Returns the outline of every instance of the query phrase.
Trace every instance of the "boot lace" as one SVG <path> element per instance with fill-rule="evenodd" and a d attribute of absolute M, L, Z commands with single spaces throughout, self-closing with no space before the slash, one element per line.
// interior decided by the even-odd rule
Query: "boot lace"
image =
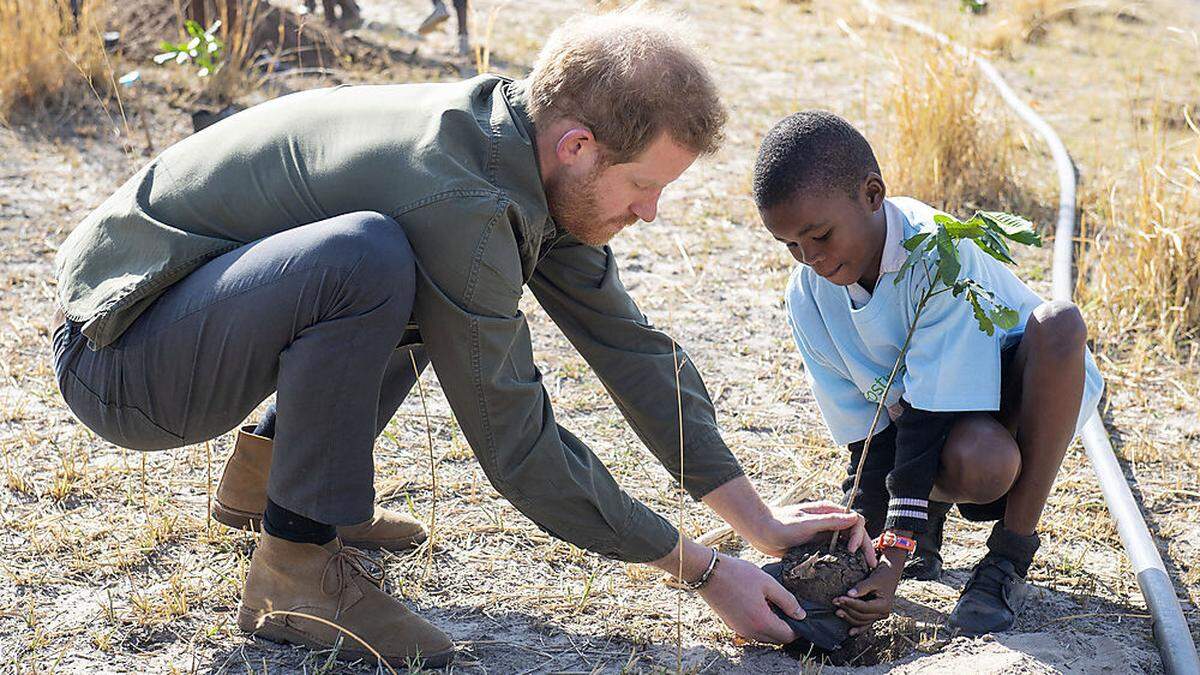
<path fill-rule="evenodd" d="M 343 546 L 326 562 L 321 579 L 321 590 L 328 595 L 339 594 L 337 613 L 338 617 L 344 608 L 341 604 L 343 593 L 354 577 L 360 576 L 365 578 L 378 588 L 382 589 L 385 578 L 384 568 L 359 549 Z"/>
<path fill-rule="evenodd" d="M 1012 563 L 997 557 L 986 556 L 977 566 L 967 586 L 971 589 L 978 589 L 990 596 L 1003 599 L 1003 590 L 1015 575 Z"/>

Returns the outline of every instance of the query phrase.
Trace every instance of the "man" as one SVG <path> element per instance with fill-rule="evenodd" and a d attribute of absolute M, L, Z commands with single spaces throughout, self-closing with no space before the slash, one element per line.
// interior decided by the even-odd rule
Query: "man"
<path fill-rule="evenodd" d="M 341 30 L 349 30 L 361 26 L 363 22 L 360 8 L 355 0 L 321 0 L 326 24 Z M 315 15 L 316 9 L 316 0 L 305 0 L 304 9 L 308 15 Z M 340 16 L 337 14 L 340 9 Z"/>
<path fill-rule="evenodd" d="M 67 319 L 54 333 L 57 378 L 67 404 L 86 425 L 115 444 L 138 449 L 172 448 L 214 437 L 235 426 L 273 391 L 277 406 L 253 433 L 241 433 L 218 495 L 218 518 L 239 526 L 261 520 L 263 536 L 251 559 L 238 624 L 267 638 L 327 649 L 339 636 L 331 621 L 365 641 L 391 663 L 417 658 L 431 667 L 449 662 L 454 646 L 444 634 L 383 592 L 375 565 L 349 545 L 402 549 L 424 538 L 419 522 L 374 506 L 372 444 L 411 388 L 419 369 L 432 362 L 459 425 L 491 483 L 523 513 L 552 535 L 614 559 L 651 564 L 690 582 L 730 628 L 751 639 L 786 643 L 794 633 L 769 607 L 804 616 L 792 595 L 754 565 L 698 545 L 621 489 L 590 449 L 557 423 L 532 358 L 528 326 L 517 306 L 525 284 L 594 369 L 631 425 L 667 469 L 757 548 L 773 555 L 824 530 L 848 529 L 849 541 L 870 551 L 859 517 L 822 504 L 773 511 L 764 505 L 721 438 L 710 399 L 690 360 L 647 322 L 623 288 L 607 240 L 637 220 L 653 221 L 662 189 L 720 141 L 725 112 L 700 60 L 659 17 L 628 12 L 575 19 L 551 35 L 527 82 L 484 75 L 462 83 L 344 87 L 293 94 L 241 112 L 173 146 L 137 173 L 73 232 L 58 254 L 59 302 Z M 680 468 L 675 359 L 680 360 L 684 466 Z M 369 651 L 347 639 L 340 655 L 371 658 Z"/>
<path fill-rule="evenodd" d="M 457 19 L 458 51 L 460 56 L 467 56 L 471 51 L 468 27 L 468 0 L 453 0 Z M 432 11 L 422 22 L 416 31 L 421 35 L 427 35 L 435 30 L 449 18 L 449 13 L 443 0 L 432 0 Z"/>

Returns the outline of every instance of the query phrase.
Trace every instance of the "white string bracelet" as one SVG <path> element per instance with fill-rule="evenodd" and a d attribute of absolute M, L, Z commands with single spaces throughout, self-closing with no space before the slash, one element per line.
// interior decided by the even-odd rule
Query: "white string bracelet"
<path fill-rule="evenodd" d="M 697 591 L 707 584 L 711 578 L 717 566 L 719 558 L 718 548 L 712 547 L 712 557 L 704 573 L 694 582 L 690 582 L 681 579 L 680 582 L 683 587 L 690 591 Z"/>

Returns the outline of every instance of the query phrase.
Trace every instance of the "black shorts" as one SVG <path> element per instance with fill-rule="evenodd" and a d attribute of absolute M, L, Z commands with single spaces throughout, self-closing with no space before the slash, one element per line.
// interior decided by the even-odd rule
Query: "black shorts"
<path fill-rule="evenodd" d="M 894 469 L 896 449 L 896 424 L 891 424 L 875 435 L 871 450 L 863 468 L 861 492 L 855 499 L 855 508 L 867 516 L 868 530 L 873 536 L 882 530 L 890 496 L 885 486 L 886 476 Z M 1022 384 L 1015 368 L 1015 358 L 1022 336 L 1018 334 L 1007 337 L 1001 351 L 1001 375 L 1000 410 L 991 413 L 1003 424 L 1013 416 L 1019 404 Z M 1002 497 L 990 504 L 959 504 L 959 510 L 966 519 L 973 521 L 999 520 L 1004 516 L 1007 498 Z M 847 492 L 852 485 L 862 451 L 863 441 L 850 444 L 850 455 L 847 467 L 847 476 L 842 485 L 843 492 Z M 972 413 L 945 413 L 952 416 Z"/>

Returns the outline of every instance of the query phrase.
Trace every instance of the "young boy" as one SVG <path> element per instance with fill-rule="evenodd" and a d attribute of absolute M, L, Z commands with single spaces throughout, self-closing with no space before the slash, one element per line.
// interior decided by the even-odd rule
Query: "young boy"
<path fill-rule="evenodd" d="M 988 335 L 979 329 L 969 304 L 947 292 L 933 297 L 921 314 L 870 447 L 855 506 L 866 518 L 868 531 L 885 545 L 876 571 L 834 603 L 855 634 L 890 613 L 901 574 L 934 580 L 939 575 L 942 526 L 951 503 L 969 520 L 997 522 L 949 621 L 963 633 L 974 635 L 1011 629 L 1026 600 L 1025 578 L 1039 543 L 1036 527 L 1064 454 L 1099 398 L 1103 383 L 1085 344 L 1087 330 L 1078 308 L 1067 302 L 1044 302 L 1006 267 L 968 241 L 958 246 L 962 274 L 992 290 L 1000 303 L 1019 311 L 1017 328 Z M 898 280 L 897 275 L 908 254 L 901 242 L 933 224 L 934 209 L 911 198 L 888 198 L 879 166 L 868 141 L 844 120 L 828 112 L 806 110 L 777 123 L 762 143 L 755 171 L 754 194 L 765 226 L 801 264 L 792 274 L 785 294 L 789 320 L 819 407 L 835 441 L 850 448 L 848 491 L 876 408 L 929 278 L 919 263 Z"/>

